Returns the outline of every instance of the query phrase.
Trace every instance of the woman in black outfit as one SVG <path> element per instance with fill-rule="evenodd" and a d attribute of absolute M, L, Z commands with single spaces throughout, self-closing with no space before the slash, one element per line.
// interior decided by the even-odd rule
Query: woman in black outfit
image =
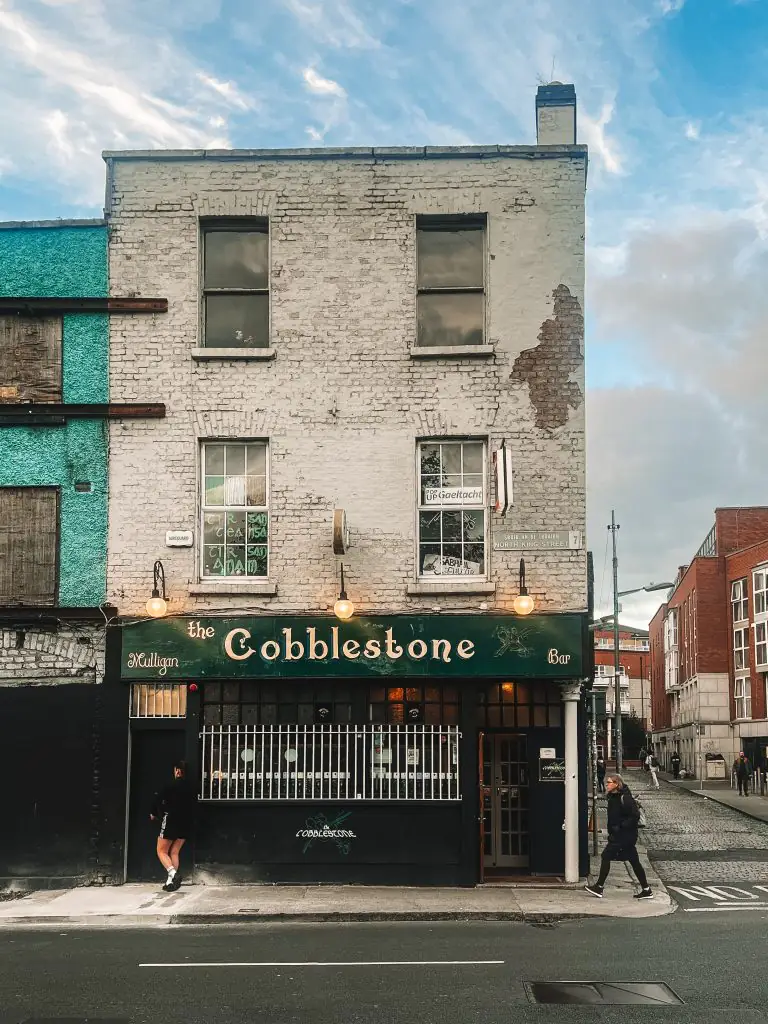
<path fill-rule="evenodd" d="M 186 840 L 193 835 L 195 819 L 197 797 L 193 787 L 186 777 L 186 763 L 182 761 L 174 765 L 172 782 L 156 795 L 150 817 L 152 821 L 160 819 L 160 830 L 157 842 L 157 856 L 168 875 L 163 891 L 176 891 L 181 886 L 181 876 L 179 872 L 179 854 Z"/>
<path fill-rule="evenodd" d="M 601 867 L 598 879 L 593 885 L 587 884 L 584 889 L 592 895 L 602 899 L 604 894 L 603 890 L 613 859 L 629 862 L 641 886 L 641 892 L 634 895 L 635 899 L 650 899 L 654 896 L 648 884 L 647 877 L 639 859 L 636 847 L 640 814 L 636 801 L 620 775 L 606 775 L 608 842 L 602 854 Z"/>

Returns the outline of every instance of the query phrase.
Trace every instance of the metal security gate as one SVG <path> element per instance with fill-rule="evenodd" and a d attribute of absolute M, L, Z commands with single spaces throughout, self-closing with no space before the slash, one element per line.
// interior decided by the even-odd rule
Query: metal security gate
<path fill-rule="evenodd" d="M 499 874 L 499 869 L 510 868 L 518 870 L 529 867 L 529 780 L 526 735 L 486 734 L 482 738 L 482 751 L 480 789 L 482 821 L 483 868 L 486 872 Z"/>

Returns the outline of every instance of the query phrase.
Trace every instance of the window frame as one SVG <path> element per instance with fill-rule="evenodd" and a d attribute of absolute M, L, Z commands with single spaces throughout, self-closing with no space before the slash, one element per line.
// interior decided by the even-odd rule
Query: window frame
<path fill-rule="evenodd" d="M 768 564 L 763 564 L 752 569 L 752 575 L 753 599 L 754 615 L 755 621 L 763 621 L 768 619 Z M 763 586 L 758 589 L 757 584 L 757 575 L 762 576 Z M 758 607 L 759 602 L 763 605 L 762 609 Z M 758 600 L 762 597 L 762 601 Z"/>
<path fill-rule="evenodd" d="M 748 592 L 747 581 L 746 577 L 741 579 L 732 581 L 731 586 L 731 603 L 732 623 L 735 624 L 748 621 L 749 617 L 748 608 Z"/>
<path fill-rule="evenodd" d="M 449 583 L 453 585 L 464 583 L 468 585 L 490 581 L 491 575 L 489 544 L 490 528 L 490 482 L 488 462 L 489 454 L 488 438 L 483 437 L 442 437 L 418 439 L 416 447 L 416 552 L 415 577 L 418 583 Z M 431 512 L 455 511 L 463 513 L 467 511 L 482 511 L 484 519 L 483 547 L 484 555 L 484 571 L 480 574 L 422 574 L 420 553 L 421 545 L 420 522 L 421 512 Z M 422 450 L 424 446 L 435 445 L 466 444 L 482 444 L 482 484 L 483 490 L 482 503 L 462 505 L 423 505 L 421 500 L 422 478 Z M 443 542 L 441 525 L 441 538 L 439 542 L 442 558 Z M 462 451 L 462 479 L 464 477 Z M 465 546 L 462 541 L 462 553 Z"/>
<path fill-rule="evenodd" d="M 415 264 L 416 286 L 416 329 L 414 347 L 420 350 L 428 350 L 432 348 L 457 348 L 470 347 L 480 349 L 488 344 L 487 335 L 488 255 L 488 217 L 486 213 L 446 214 L 445 215 L 419 214 L 415 216 Z M 476 230 L 482 232 L 482 285 L 476 286 L 421 287 L 419 280 L 419 269 L 420 259 L 419 236 L 420 232 L 433 232 L 450 233 L 463 230 Z M 463 342 L 456 345 L 425 345 L 420 342 L 420 295 L 479 294 L 483 295 L 481 326 L 482 334 L 479 344 Z"/>
<path fill-rule="evenodd" d="M 754 631 L 755 665 L 762 667 L 768 665 L 768 622 L 764 621 L 755 622 Z M 762 658 L 758 653 L 761 647 L 764 651 Z"/>
<path fill-rule="evenodd" d="M 199 466 L 200 470 L 198 491 L 200 540 L 199 544 L 198 581 L 205 584 L 221 583 L 232 584 L 242 583 L 243 585 L 269 581 L 272 568 L 271 563 L 271 505 L 270 501 L 271 469 L 270 459 L 271 447 L 269 441 L 263 438 L 235 439 L 200 438 Z M 247 512 L 265 512 L 267 517 L 267 539 L 266 544 L 267 552 L 267 570 L 265 575 L 205 575 L 205 517 L 207 512 L 224 512 L 226 528 L 226 514 L 230 511 L 245 512 L 247 529 Z M 205 504 L 206 450 L 207 446 L 233 446 L 262 445 L 265 449 L 265 506 L 232 506 L 225 504 L 218 506 L 209 506 Z M 248 545 L 246 540 L 246 562 Z M 226 471 L 224 475 L 226 489 Z"/>
<path fill-rule="evenodd" d="M 749 626 L 738 626 L 733 628 L 732 632 L 734 671 L 740 671 L 745 670 L 749 668 Z"/>
<path fill-rule="evenodd" d="M 54 496 L 55 502 L 54 556 L 53 573 L 50 590 L 53 598 L 49 601 L 29 601 L 30 593 L 26 592 L 21 599 L 6 600 L 5 596 L 0 596 L 0 606 L 9 608 L 24 607 L 54 608 L 59 606 L 60 600 L 61 572 L 62 489 L 60 485 L 53 485 L 31 486 L 1 485 L 0 492 L 49 492 Z M 39 535 L 39 527 L 34 532 Z"/>
<path fill-rule="evenodd" d="M 752 704 L 751 679 L 749 675 L 738 675 L 734 681 L 734 704 L 735 720 L 752 720 Z"/>
<path fill-rule="evenodd" d="M 244 352 L 250 349 L 263 350 L 270 348 L 272 339 L 271 300 L 271 254 L 271 220 L 267 217 L 234 217 L 216 218 L 199 219 L 199 244 L 200 316 L 200 329 L 201 347 L 213 352 L 233 347 L 242 348 Z M 206 237 L 209 233 L 229 232 L 239 234 L 253 233 L 266 235 L 267 243 L 267 288 L 207 288 L 205 278 Z M 267 335 L 264 345 L 241 346 L 209 345 L 207 338 L 207 299 L 208 295 L 267 295 Z"/>

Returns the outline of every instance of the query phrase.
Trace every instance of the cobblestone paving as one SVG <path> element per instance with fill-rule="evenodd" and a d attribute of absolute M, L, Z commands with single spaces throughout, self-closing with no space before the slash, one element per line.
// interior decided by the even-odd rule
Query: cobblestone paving
<path fill-rule="evenodd" d="M 637 773 L 627 773 L 629 786 L 642 803 L 646 813 L 648 825 L 641 833 L 641 838 L 658 873 L 664 881 L 697 882 L 733 882 L 738 881 L 762 883 L 768 881 L 768 823 L 748 818 L 735 810 L 662 782 L 659 792 L 647 787 L 644 779 Z M 676 853 L 687 855 L 677 857 Z"/>

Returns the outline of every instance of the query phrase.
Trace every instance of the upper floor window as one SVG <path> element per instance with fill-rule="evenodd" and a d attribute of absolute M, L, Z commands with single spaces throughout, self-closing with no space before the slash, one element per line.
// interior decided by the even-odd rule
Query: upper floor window
<path fill-rule="evenodd" d="M 59 506 L 59 492 L 57 487 L 0 487 L 0 605 L 52 606 L 56 604 Z"/>
<path fill-rule="evenodd" d="M 734 629 L 733 634 L 734 666 L 736 670 L 743 669 L 748 667 L 748 659 L 749 627 Z"/>
<path fill-rule="evenodd" d="M 677 611 L 674 609 L 669 611 L 664 621 L 664 646 L 666 652 L 677 647 L 678 641 L 677 618 Z"/>
<path fill-rule="evenodd" d="M 768 624 L 764 621 L 755 624 L 755 665 L 762 666 L 768 665 Z"/>
<path fill-rule="evenodd" d="M 268 463 L 266 442 L 209 442 L 202 446 L 202 577 L 210 579 L 225 577 L 262 578 L 268 576 L 269 556 Z"/>
<path fill-rule="evenodd" d="M 486 576 L 487 490 L 485 444 L 481 441 L 447 441 L 443 442 L 424 442 L 419 445 L 419 498 L 418 563 L 420 577 Z"/>
<path fill-rule="evenodd" d="M 14 315 L 0 317 L 0 403 L 17 402 L 43 403 L 48 402 L 62 402 L 62 317 L 27 317 Z"/>
<path fill-rule="evenodd" d="M 763 566 L 753 572 L 754 610 L 756 616 L 760 615 L 764 616 L 768 616 L 768 567 Z"/>
<path fill-rule="evenodd" d="M 735 680 L 734 694 L 735 698 L 735 715 L 736 719 L 749 719 L 752 717 L 751 710 L 751 681 L 749 677 L 742 677 Z"/>
<path fill-rule="evenodd" d="M 482 345 L 484 337 L 485 301 L 485 218 L 474 216 L 460 217 L 419 217 L 417 222 L 418 296 L 418 346 Z"/>
<path fill-rule="evenodd" d="M 748 603 L 747 580 L 745 579 L 732 582 L 731 591 L 732 619 L 733 623 L 741 622 L 748 620 Z"/>
<path fill-rule="evenodd" d="M 204 221 L 202 225 L 203 262 L 204 346 L 220 348 L 269 348 L 269 239 L 267 222 L 261 219 L 239 220 Z"/>

